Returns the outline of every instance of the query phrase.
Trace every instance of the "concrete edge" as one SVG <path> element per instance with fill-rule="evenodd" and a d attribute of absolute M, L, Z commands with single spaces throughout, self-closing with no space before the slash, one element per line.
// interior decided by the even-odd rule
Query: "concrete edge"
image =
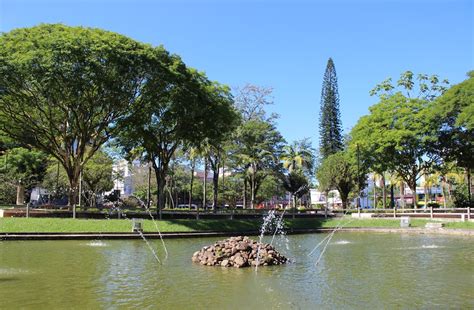
<path fill-rule="evenodd" d="M 99 239 L 110 240 L 120 240 L 141 239 L 140 234 L 136 233 L 0 233 L 0 241 L 31 240 L 95 240 Z M 336 231 L 339 233 L 350 232 L 385 233 L 400 233 L 423 234 L 451 235 L 464 236 L 474 236 L 474 230 L 458 229 L 449 229 L 441 228 L 437 229 L 415 228 L 342 228 Z M 161 237 L 165 239 L 188 238 L 213 237 L 221 237 L 243 235 L 255 236 L 261 233 L 258 231 L 253 231 L 223 232 L 214 231 L 210 232 L 186 232 L 162 233 Z M 321 228 L 319 229 L 300 229 L 290 230 L 285 233 L 289 235 L 294 234 L 323 233 L 333 232 L 334 228 Z M 148 239 L 160 239 L 160 233 L 144 233 L 143 235 Z"/>

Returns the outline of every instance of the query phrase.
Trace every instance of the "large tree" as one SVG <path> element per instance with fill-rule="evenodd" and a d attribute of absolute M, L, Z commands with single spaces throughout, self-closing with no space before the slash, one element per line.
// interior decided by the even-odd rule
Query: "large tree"
<path fill-rule="evenodd" d="M 83 167 L 82 182 L 82 197 L 85 199 L 82 207 L 87 206 L 95 207 L 97 203 L 97 196 L 112 189 L 114 185 L 113 180 L 120 177 L 120 176 L 113 172 L 113 160 L 108 154 L 101 149 L 99 149 Z M 48 166 L 45 177 L 43 181 L 42 186 L 49 190 L 53 195 L 53 200 L 60 199 L 64 194 L 68 192 L 68 187 L 69 183 L 67 174 L 63 167 L 60 167 L 58 160 L 50 160 Z"/>
<path fill-rule="evenodd" d="M 141 153 L 145 159 L 151 162 L 155 173 L 158 188 L 157 199 L 158 212 L 161 218 L 161 210 L 164 206 L 164 194 L 165 184 L 170 162 L 177 148 L 185 143 L 199 148 L 202 141 L 209 140 L 214 141 L 230 130 L 238 117 L 232 107 L 232 98 L 228 88 L 210 81 L 201 73 L 186 67 L 179 57 L 173 55 L 167 58 L 168 71 L 164 76 L 158 65 L 163 62 L 160 57 L 156 57 L 156 66 L 152 65 L 148 71 L 147 86 L 142 91 L 140 98 L 140 105 L 121 123 L 125 128 L 117 140 L 128 154 Z M 162 81 L 173 81 L 167 84 Z"/>
<path fill-rule="evenodd" d="M 426 112 L 431 103 L 437 96 L 445 92 L 447 81 L 439 81 L 438 77 L 421 74 L 415 78 L 412 72 L 408 71 L 401 74 L 399 79 L 394 86 L 390 78 L 379 84 L 371 91 L 371 95 L 379 95 L 380 102 L 370 108 L 370 114 L 360 119 L 353 131 L 352 148 L 359 146 L 361 150 L 360 154 L 370 166 L 371 170 L 378 173 L 383 173 L 385 169 L 394 172 L 404 180 L 413 193 L 414 204 L 416 207 L 416 184 L 421 175 L 430 171 L 437 159 L 436 155 L 428 151 L 436 137 L 433 133 L 433 128 L 435 124 L 428 119 Z"/>
<path fill-rule="evenodd" d="M 316 172 L 316 176 L 318 180 L 320 189 L 323 191 L 327 192 L 334 189 L 338 190 L 342 203 L 344 209 L 349 205 L 349 194 L 356 188 L 357 180 L 357 173 L 355 167 L 352 165 L 347 152 L 343 151 L 331 155 L 324 159 Z"/>
<path fill-rule="evenodd" d="M 276 128 L 275 120 L 278 116 L 275 114 L 268 115 L 265 110 L 265 106 L 273 104 L 272 92 L 272 88 L 248 84 L 242 88 L 235 89 L 235 104 L 241 116 L 242 122 L 235 132 L 233 139 L 234 144 L 231 158 L 237 171 L 243 176 L 243 201 L 244 207 L 247 207 L 247 192 L 250 191 L 250 198 L 252 209 L 257 201 L 260 187 L 268 176 L 277 174 L 280 167 L 279 162 L 279 158 L 283 147 L 284 139 Z"/>
<path fill-rule="evenodd" d="M 474 71 L 470 71 L 468 79 L 452 87 L 430 105 L 427 112 L 429 121 L 435 124 L 433 133 L 437 138 L 431 151 L 442 157 L 444 162 L 454 162 L 458 167 L 463 168 L 466 172 L 468 184 L 468 197 L 471 198 L 471 173 L 474 168 Z"/>
<path fill-rule="evenodd" d="M 329 58 L 324 76 L 321 94 L 319 131 L 320 135 L 320 154 L 323 159 L 330 155 L 342 150 L 344 146 L 343 143 L 342 126 L 340 118 L 338 86 L 336 72 L 333 60 Z"/>
<path fill-rule="evenodd" d="M 41 150 L 57 159 L 66 171 L 70 188 L 69 197 L 69 204 L 76 204 L 79 178 L 82 168 L 94 154 L 119 128 L 117 124 L 128 112 L 140 95 L 140 88 L 146 80 L 144 73 L 146 56 L 150 47 L 118 34 L 97 29 L 78 27 L 70 27 L 59 24 L 43 24 L 35 27 L 18 29 L 0 35 L 0 130 L 13 139 Z"/>
<path fill-rule="evenodd" d="M 263 181 L 269 176 L 278 173 L 280 167 L 279 160 L 284 141 L 281 135 L 277 130 L 274 124 L 261 120 L 249 120 L 241 125 L 236 131 L 235 144 L 236 151 L 233 156 L 237 170 L 243 174 L 244 178 L 244 198 L 246 194 L 247 185 L 249 185 L 251 206 L 255 207 L 259 189 Z"/>

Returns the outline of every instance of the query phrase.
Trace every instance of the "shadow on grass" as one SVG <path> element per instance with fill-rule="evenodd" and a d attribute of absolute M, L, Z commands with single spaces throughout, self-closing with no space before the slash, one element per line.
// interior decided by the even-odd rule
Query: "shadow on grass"
<path fill-rule="evenodd" d="M 225 219 L 216 220 L 214 219 L 202 219 L 198 220 L 186 219 L 178 219 L 174 220 L 167 220 L 171 224 L 177 224 L 196 231 L 259 231 L 263 223 L 263 219 L 233 219 L 235 220 Z M 309 219 L 284 219 L 284 229 L 287 230 L 314 229 L 323 228 L 323 223 L 327 220 L 321 219 L 316 219 L 313 218 Z"/>

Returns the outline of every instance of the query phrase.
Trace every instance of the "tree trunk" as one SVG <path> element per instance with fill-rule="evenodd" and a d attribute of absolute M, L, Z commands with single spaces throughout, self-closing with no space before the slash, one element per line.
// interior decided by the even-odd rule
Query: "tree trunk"
<path fill-rule="evenodd" d="M 148 167 L 148 176 L 147 193 L 147 208 L 149 209 L 151 206 L 151 166 L 149 162 Z"/>
<path fill-rule="evenodd" d="M 213 212 L 216 213 L 217 209 L 218 197 L 218 193 L 219 169 L 219 165 L 216 163 L 213 168 L 213 184 L 214 188 L 213 189 Z"/>
<path fill-rule="evenodd" d="M 402 208 L 404 209 L 406 205 L 405 200 L 405 185 L 404 181 L 401 181 L 400 184 L 400 197 Z"/>
<path fill-rule="evenodd" d="M 325 194 L 326 199 L 325 208 L 325 217 L 326 219 L 328 214 L 329 200 L 329 191 L 326 191 Z"/>
<path fill-rule="evenodd" d="M 377 197 L 376 176 L 374 172 L 373 179 L 373 208 L 376 209 L 377 207 Z"/>
<path fill-rule="evenodd" d="M 77 203 L 78 191 L 79 178 L 77 177 L 78 178 L 73 177 L 75 178 L 69 180 L 70 190 L 69 188 L 68 195 L 68 206 L 71 207 Z"/>
<path fill-rule="evenodd" d="M 394 190 L 394 186 L 391 182 L 390 187 L 390 206 L 391 208 L 395 208 Z"/>
<path fill-rule="evenodd" d="M 445 178 L 446 177 L 442 176 L 441 181 L 441 191 L 443 199 L 443 207 L 445 208 L 447 207 L 446 202 L 447 196 L 446 198 L 445 187 Z"/>
<path fill-rule="evenodd" d="M 428 202 L 427 197 L 428 199 L 427 194 L 428 194 L 427 187 L 427 176 L 425 173 L 424 188 L 424 204 L 425 210 L 428 206 L 427 205 Z"/>
<path fill-rule="evenodd" d="M 252 166 L 251 183 L 251 208 L 253 209 L 255 208 L 256 192 L 255 194 L 256 189 L 255 178 L 256 169 L 253 164 Z"/>
<path fill-rule="evenodd" d="M 418 198 L 417 200 L 416 185 L 416 181 L 414 182 L 412 181 L 410 185 L 410 189 L 412 190 L 413 196 L 413 208 L 415 209 L 417 208 L 417 204 Z"/>
<path fill-rule="evenodd" d="M 222 187 L 224 190 L 225 192 L 225 155 L 222 160 L 222 169 L 223 167 L 222 174 Z"/>
<path fill-rule="evenodd" d="M 467 179 L 468 195 L 468 200 L 470 206 L 471 198 L 471 175 L 470 170 L 469 168 L 465 169 L 467 170 Z"/>
<path fill-rule="evenodd" d="M 207 208 L 206 207 L 206 202 L 207 184 L 207 159 L 205 159 L 204 162 L 204 172 L 203 189 L 203 209 Z"/>
<path fill-rule="evenodd" d="M 157 183 L 157 201 L 156 203 L 158 216 L 161 221 L 162 217 L 162 210 L 165 204 L 165 192 L 164 194 L 166 180 L 165 179 L 166 171 L 166 167 L 162 165 L 158 166 L 154 160 L 153 163 L 153 168 L 155 172 L 155 175 Z"/>
<path fill-rule="evenodd" d="M 190 184 L 189 201 L 189 209 L 191 210 L 192 203 L 193 187 L 194 176 L 195 162 L 196 161 L 192 160 L 191 167 L 191 175 Z"/>
<path fill-rule="evenodd" d="M 387 195 L 386 190 L 386 186 L 385 173 L 382 173 L 382 179 L 381 177 L 382 184 L 382 188 L 383 204 L 383 209 L 386 209 L 386 201 Z"/>
<path fill-rule="evenodd" d="M 338 189 L 338 190 L 342 204 L 342 210 L 345 210 L 347 207 L 348 198 L 349 192 L 341 190 L 343 189 L 341 188 Z"/>
<path fill-rule="evenodd" d="M 25 192 L 25 188 L 21 181 L 17 184 L 16 206 L 17 205 L 23 205 L 24 203 L 25 198 L 24 196 Z"/>
<path fill-rule="evenodd" d="M 247 192 L 247 181 L 245 175 L 244 177 L 244 181 L 243 179 L 244 184 L 243 189 L 243 208 L 246 209 L 247 209 L 247 198 L 246 200 Z"/>
<path fill-rule="evenodd" d="M 292 215 L 293 219 L 295 219 L 296 209 L 296 195 L 293 195 L 293 217 Z"/>

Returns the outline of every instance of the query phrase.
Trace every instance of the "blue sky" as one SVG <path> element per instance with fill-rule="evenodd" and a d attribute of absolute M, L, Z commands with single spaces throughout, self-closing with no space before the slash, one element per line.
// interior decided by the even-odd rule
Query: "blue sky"
<path fill-rule="evenodd" d="M 465 79 L 467 71 L 474 69 L 473 1 L 466 0 L 394 1 L 301 1 L 227 0 L 123 1 L 44 1 L 0 0 L 0 31 L 5 32 L 17 27 L 28 27 L 42 23 L 60 23 L 102 28 L 120 33 L 140 41 L 157 45 L 163 44 L 169 51 L 180 55 L 188 65 L 206 72 L 209 78 L 234 87 L 251 83 L 274 88 L 274 105 L 268 110 L 279 114 L 278 127 L 288 141 L 310 137 L 316 147 L 318 143 L 318 117 L 322 79 L 328 57 L 333 57 L 339 80 L 340 106 L 344 130 L 348 132 L 361 116 L 368 112 L 368 107 L 378 101 L 369 95 L 369 90 L 387 77 L 396 77 L 406 69 L 418 73 L 437 74 L 455 84 Z"/>

